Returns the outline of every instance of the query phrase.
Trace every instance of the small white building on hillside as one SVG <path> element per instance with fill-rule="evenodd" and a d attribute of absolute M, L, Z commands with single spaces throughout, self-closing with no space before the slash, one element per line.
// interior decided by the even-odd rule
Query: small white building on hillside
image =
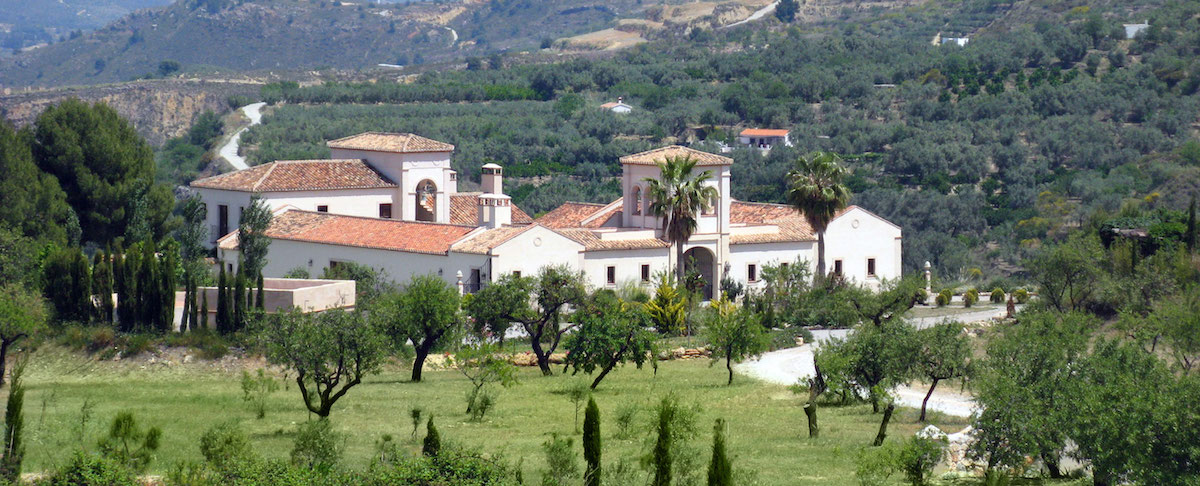
<path fill-rule="evenodd" d="M 381 270 L 400 283 L 417 274 L 434 274 L 471 292 L 506 274 L 532 275 L 546 265 L 563 265 L 583 271 L 592 288 L 615 287 L 627 281 L 648 285 L 656 273 L 674 268 L 675 253 L 662 234 L 660 219 L 651 214 L 646 179 L 660 176 L 659 164 L 671 157 L 689 157 L 697 162 L 696 172 L 710 171 L 706 184 L 716 188 L 719 195 L 710 209 L 699 216 L 696 233 L 684 245 L 684 259 L 707 281 L 706 296 L 713 296 L 714 285 L 726 275 L 751 287 L 759 286 L 764 265 L 808 263 L 815 271 L 816 237 L 805 219 L 790 206 L 736 201 L 731 196 L 731 158 L 674 145 L 620 158 L 623 196 L 607 204 L 567 203 L 533 221 L 503 193 L 503 168 L 490 164 L 482 167 L 483 192 L 459 193 L 449 162 L 452 146 L 409 134 L 367 133 L 330 142 L 334 159 L 327 161 L 282 161 L 193 182 L 209 210 L 220 261 L 232 270 L 238 260 L 236 224 L 231 215 L 247 204 L 252 193 L 260 192 L 276 214 L 267 233 L 272 239 L 264 275 L 274 278 L 298 267 L 318 277 L 324 269 L 351 261 Z M 826 232 L 826 268 L 869 287 L 901 275 L 901 228 L 860 207 L 852 206 L 838 213 Z"/>
<path fill-rule="evenodd" d="M 750 128 L 742 130 L 739 134 L 739 144 L 754 148 L 758 148 L 764 151 L 768 151 L 774 146 L 793 146 L 790 137 L 790 131 L 785 129 L 767 129 Z"/>
<path fill-rule="evenodd" d="M 617 102 L 610 102 L 600 105 L 600 108 L 606 110 L 616 113 L 624 114 L 632 112 L 633 107 L 624 103 L 622 97 L 618 97 Z"/>

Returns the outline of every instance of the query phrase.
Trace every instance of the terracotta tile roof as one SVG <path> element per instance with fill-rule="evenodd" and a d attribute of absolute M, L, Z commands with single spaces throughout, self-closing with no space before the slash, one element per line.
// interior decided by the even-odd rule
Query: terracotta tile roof
<path fill-rule="evenodd" d="M 465 240 L 453 245 L 451 249 L 456 252 L 479 254 L 487 255 L 496 247 L 529 230 L 537 225 L 527 225 L 525 226 L 517 226 L 497 228 L 487 230 Z"/>
<path fill-rule="evenodd" d="M 601 105 L 600 104 L 600 108 L 605 109 L 611 109 L 620 106 L 631 107 L 631 106 L 621 102 L 608 102 Z"/>
<path fill-rule="evenodd" d="M 277 161 L 242 170 L 193 181 L 190 185 L 194 187 L 219 189 L 248 192 L 276 192 L 397 187 L 394 183 L 360 159 L 345 159 L 343 160 L 309 160 Z"/>
<path fill-rule="evenodd" d="M 803 219 L 797 210 L 790 206 L 781 204 L 759 203 L 746 202 L 733 200 L 730 206 L 730 224 L 746 224 L 750 225 L 771 223 L 776 221 L 788 219 Z"/>
<path fill-rule="evenodd" d="M 621 240 L 610 240 L 602 239 L 599 232 L 589 229 L 557 229 L 556 232 L 583 245 L 586 251 L 621 250 L 650 249 L 666 248 L 670 246 L 668 242 L 657 238 L 648 238 Z"/>
<path fill-rule="evenodd" d="M 615 201 L 608 204 L 573 202 L 567 202 L 538 218 L 535 222 L 548 228 L 555 229 L 582 228 L 600 228 L 615 214 L 621 211 L 623 198 L 619 198 Z"/>
<path fill-rule="evenodd" d="M 478 200 L 482 192 L 450 193 L 450 224 L 476 226 L 478 222 Z M 511 205 L 512 211 L 512 224 L 517 225 L 526 225 L 532 223 L 534 219 L 516 205 Z"/>
<path fill-rule="evenodd" d="M 295 210 L 289 210 L 275 216 L 265 235 L 275 239 L 299 241 L 345 246 L 430 254 L 446 254 L 452 245 L 476 229 L 472 226 L 468 226 L 371 218 Z"/>
<path fill-rule="evenodd" d="M 644 152 L 625 156 L 619 159 L 622 164 L 655 165 L 662 163 L 668 158 L 689 156 L 696 161 L 696 166 L 715 166 L 730 165 L 734 162 L 731 158 L 680 146 L 674 145 L 659 148 Z"/>
<path fill-rule="evenodd" d="M 731 201 L 730 220 L 731 224 L 743 224 L 747 226 L 778 226 L 778 232 L 754 234 L 735 234 L 731 236 L 731 244 L 743 244 L 816 241 L 816 234 L 810 224 L 800 213 L 790 206 L 781 204 L 755 203 L 736 201 Z M 858 206 L 851 205 L 837 212 L 835 219 Z"/>
<path fill-rule="evenodd" d="M 398 153 L 441 152 L 453 151 L 455 146 L 409 133 L 366 132 L 327 142 L 328 147 L 335 148 Z"/>
<path fill-rule="evenodd" d="M 739 133 L 741 136 L 760 137 L 784 137 L 789 134 L 789 130 L 783 129 L 766 129 L 748 128 Z"/>

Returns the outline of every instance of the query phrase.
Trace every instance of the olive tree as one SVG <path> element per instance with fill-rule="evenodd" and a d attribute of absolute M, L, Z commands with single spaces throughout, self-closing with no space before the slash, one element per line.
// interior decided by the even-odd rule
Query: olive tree
<path fill-rule="evenodd" d="M 413 382 L 421 381 L 423 365 L 431 351 L 452 341 L 458 334 L 460 297 L 458 291 L 436 275 L 421 275 L 415 277 L 398 292 L 390 293 L 382 297 L 372 310 L 372 318 L 378 321 L 380 330 L 391 339 L 396 348 L 402 347 L 411 340 L 415 353 L 411 376 Z"/>
<path fill-rule="evenodd" d="M 738 307 L 723 297 L 721 300 L 712 302 L 704 317 L 705 335 L 712 348 L 712 356 L 714 360 L 724 358 L 728 374 L 727 385 L 731 385 L 733 378 L 732 364 L 760 354 L 767 349 L 769 338 L 761 325 L 757 314 L 746 309 Z"/>
<path fill-rule="evenodd" d="M 955 322 L 943 322 L 931 327 L 919 330 L 916 335 L 920 347 L 917 356 L 916 370 L 919 376 L 929 380 L 930 386 L 922 404 L 919 421 L 924 422 L 926 418 L 927 403 L 940 381 L 949 379 L 965 377 L 969 371 L 969 361 L 971 354 L 970 342 L 961 323 Z"/>
<path fill-rule="evenodd" d="M 593 295 L 588 305 L 572 316 L 581 324 L 567 339 L 564 346 L 568 353 L 565 362 L 566 367 L 572 368 L 577 374 L 580 370 L 590 375 L 598 368 L 600 372 L 589 387 L 594 390 L 611 370 L 621 363 L 632 362 L 639 368 L 648 360 L 653 364 L 653 352 L 656 335 L 647 329 L 652 321 L 642 305 L 625 303 L 619 300 L 612 291 L 602 290 Z"/>
<path fill-rule="evenodd" d="M 522 277 L 507 275 L 476 293 L 467 306 L 468 313 L 475 319 L 476 329 L 485 328 L 502 332 L 513 322 L 519 323 L 530 338 L 532 349 L 543 375 L 551 376 L 550 358 L 567 332 L 577 325 L 562 323 L 567 306 L 581 304 L 587 296 L 582 273 L 565 266 L 544 266 L 535 277 Z"/>
<path fill-rule="evenodd" d="M 341 398 L 353 387 L 361 383 L 364 377 L 379 370 L 386 355 L 386 347 L 378 332 L 360 313 L 335 310 L 314 314 L 304 314 L 297 310 L 271 315 L 264 319 L 259 334 L 268 362 L 290 369 L 295 374 L 298 387 L 307 409 L 320 417 L 328 417 L 334 403 Z"/>

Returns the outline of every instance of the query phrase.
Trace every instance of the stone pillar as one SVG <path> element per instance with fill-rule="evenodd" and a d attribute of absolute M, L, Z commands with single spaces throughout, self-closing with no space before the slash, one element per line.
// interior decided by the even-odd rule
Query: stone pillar
<path fill-rule="evenodd" d="M 929 298 L 933 295 L 932 291 L 931 280 L 931 265 L 929 261 L 926 261 L 924 267 L 925 268 L 924 273 L 926 284 L 926 304 L 928 304 Z"/>
<path fill-rule="evenodd" d="M 456 273 L 457 282 L 456 283 L 459 294 L 462 296 L 465 294 L 465 288 L 463 280 L 463 274 L 461 270 Z"/>

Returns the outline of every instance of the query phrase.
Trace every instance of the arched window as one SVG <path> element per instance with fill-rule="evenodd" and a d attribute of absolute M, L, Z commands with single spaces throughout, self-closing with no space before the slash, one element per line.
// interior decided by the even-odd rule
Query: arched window
<path fill-rule="evenodd" d="M 708 207 L 702 209 L 702 215 L 715 215 L 717 210 L 719 198 L 714 197 L 708 201 Z"/>
<path fill-rule="evenodd" d="M 437 189 L 433 181 L 427 179 L 418 184 L 415 197 L 416 221 L 427 221 L 431 222 L 436 221 L 437 213 Z"/>
<path fill-rule="evenodd" d="M 631 196 L 633 200 L 632 205 L 633 205 L 632 214 L 635 215 L 642 215 L 643 209 L 642 192 L 640 186 L 634 186 L 632 191 Z"/>

